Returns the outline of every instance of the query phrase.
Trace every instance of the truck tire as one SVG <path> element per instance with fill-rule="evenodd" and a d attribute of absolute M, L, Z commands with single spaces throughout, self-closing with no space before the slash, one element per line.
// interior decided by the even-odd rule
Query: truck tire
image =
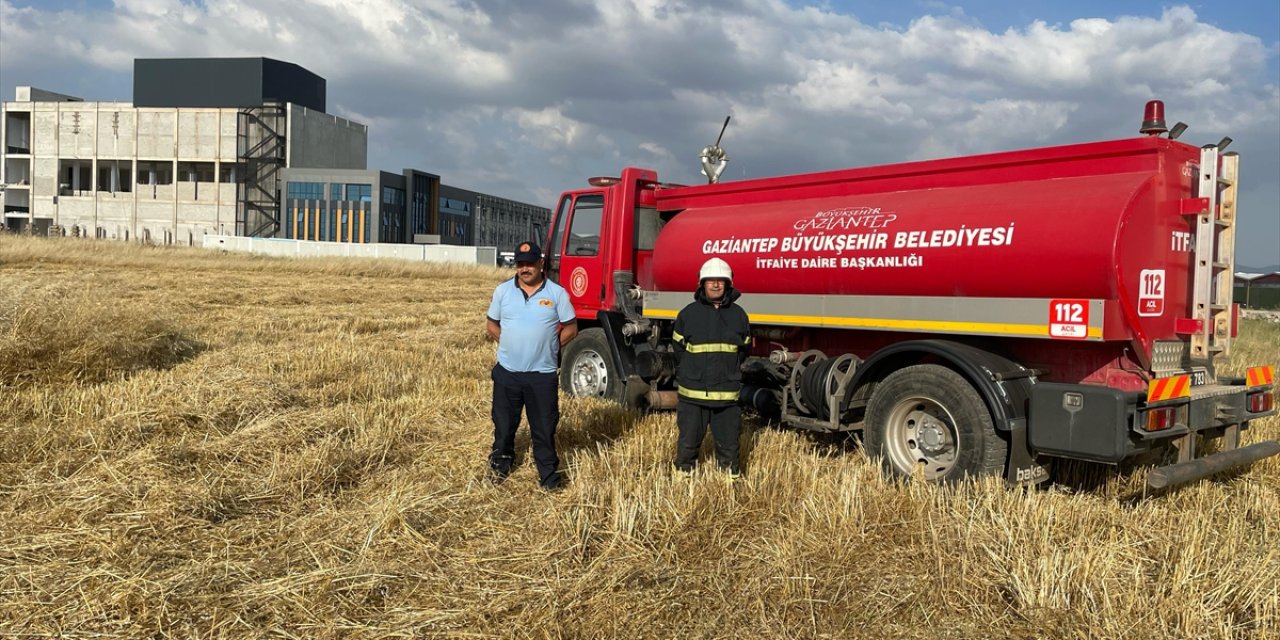
<path fill-rule="evenodd" d="M 561 364 L 560 379 L 561 388 L 570 396 L 598 397 L 620 402 L 624 383 L 616 368 L 610 348 L 603 329 L 594 327 L 582 331 L 564 347 Z"/>
<path fill-rule="evenodd" d="M 879 458 L 886 471 L 901 477 L 912 477 L 920 466 L 925 480 L 941 483 L 953 482 L 969 477 L 1003 473 L 1009 444 L 995 432 L 991 415 L 978 393 L 961 375 L 943 366 L 929 364 L 908 367 L 890 374 L 875 388 L 867 408 L 864 439 L 868 454 Z"/>

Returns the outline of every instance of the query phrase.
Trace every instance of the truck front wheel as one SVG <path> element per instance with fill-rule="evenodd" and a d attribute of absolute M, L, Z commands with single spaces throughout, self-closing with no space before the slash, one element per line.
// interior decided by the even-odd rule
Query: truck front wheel
<path fill-rule="evenodd" d="M 594 327 L 583 330 L 565 346 L 561 364 L 560 379 L 561 386 L 568 395 L 599 397 L 612 400 L 620 400 L 623 383 L 615 366 L 604 331 L 600 328 Z"/>
<path fill-rule="evenodd" d="M 902 477 L 911 477 L 919 466 L 925 480 L 936 482 L 951 482 L 970 476 L 981 476 L 1002 473 L 1007 455 L 1008 443 L 995 432 L 990 413 L 975 389 L 958 373 L 940 365 L 916 365 L 891 373 L 877 386 L 868 404 L 865 427 L 865 444 L 869 455 L 880 458 L 887 471 Z"/>

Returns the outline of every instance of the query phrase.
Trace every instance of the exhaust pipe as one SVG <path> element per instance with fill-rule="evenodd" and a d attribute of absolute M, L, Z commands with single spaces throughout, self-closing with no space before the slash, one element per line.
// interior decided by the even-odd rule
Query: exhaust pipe
<path fill-rule="evenodd" d="M 1157 468 L 1148 475 L 1147 484 L 1150 489 L 1161 489 L 1197 480 L 1234 467 L 1246 466 L 1264 458 L 1280 454 L 1280 441 L 1271 440 L 1258 443 L 1245 447 L 1217 453 L 1201 458 Z"/>
<path fill-rule="evenodd" d="M 739 404 L 752 408 L 764 415 L 776 415 L 781 411 L 776 391 L 766 388 L 747 385 L 740 391 Z M 678 395 L 676 391 L 664 390 L 651 390 L 641 396 L 643 406 L 650 410 L 659 411 L 676 409 L 678 402 Z"/>

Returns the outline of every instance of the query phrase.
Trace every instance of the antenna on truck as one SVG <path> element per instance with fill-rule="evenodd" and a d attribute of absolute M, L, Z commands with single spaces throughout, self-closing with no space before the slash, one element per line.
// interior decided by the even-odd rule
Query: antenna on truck
<path fill-rule="evenodd" d="M 717 184 L 727 165 L 729 158 L 726 152 L 719 146 L 724 133 L 730 121 L 731 116 L 726 116 L 722 129 L 714 144 L 703 148 L 700 154 L 702 168 L 701 173 L 708 178 L 708 184 Z"/>

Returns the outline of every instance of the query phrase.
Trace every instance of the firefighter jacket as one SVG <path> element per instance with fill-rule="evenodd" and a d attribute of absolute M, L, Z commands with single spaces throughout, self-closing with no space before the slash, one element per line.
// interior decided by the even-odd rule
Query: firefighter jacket
<path fill-rule="evenodd" d="M 741 294 L 731 286 L 726 287 L 724 301 L 719 308 L 707 300 L 701 285 L 694 296 L 695 300 L 680 311 L 674 324 L 673 341 L 678 358 L 677 373 L 677 391 L 681 400 L 709 406 L 726 406 L 737 402 L 742 384 L 741 366 L 750 350 L 751 341 L 747 313 L 735 302 Z"/>

